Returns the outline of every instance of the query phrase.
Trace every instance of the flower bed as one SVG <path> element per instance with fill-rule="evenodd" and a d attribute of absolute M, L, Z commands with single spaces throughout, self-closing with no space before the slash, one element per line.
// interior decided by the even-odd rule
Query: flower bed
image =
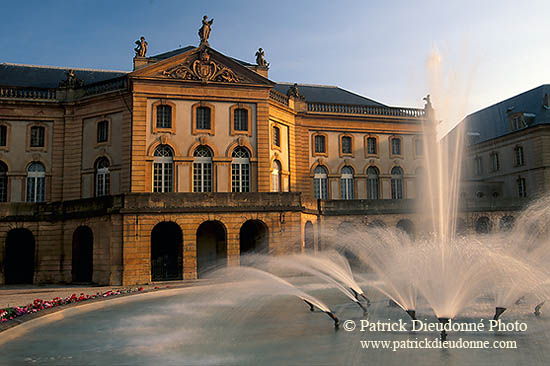
<path fill-rule="evenodd" d="M 43 310 L 59 306 L 95 299 L 144 291 L 143 287 L 136 288 L 111 290 L 101 293 L 97 293 L 93 295 L 85 295 L 83 292 L 79 295 L 73 294 L 70 296 L 62 298 L 58 297 L 48 301 L 41 299 L 37 299 L 25 306 L 19 307 L 19 306 L 0 309 L 0 323 L 3 323 L 25 315 L 39 312 Z M 155 285 L 154 289 L 159 289 L 159 287 Z M 167 289 L 170 286 L 166 286 Z"/>

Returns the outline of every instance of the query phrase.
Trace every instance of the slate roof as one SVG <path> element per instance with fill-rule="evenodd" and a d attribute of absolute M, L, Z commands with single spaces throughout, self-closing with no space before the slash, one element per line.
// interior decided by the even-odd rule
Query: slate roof
<path fill-rule="evenodd" d="M 369 106 L 385 106 L 385 105 L 370 99 L 361 96 L 335 86 L 310 85 L 306 84 L 298 84 L 298 89 L 305 98 L 307 102 L 329 103 L 340 104 L 362 105 Z M 293 84 L 287 83 L 277 83 L 274 87 L 274 89 L 286 95 L 289 88 L 293 86 Z"/>
<path fill-rule="evenodd" d="M 197 48 L 194 46 L 187 46 L 182 48 L 170 51 L 153 56 L 148 57 L 159 61 L 184 53 L 188 51 Z M 225 56 L 244 66 L 256 66 L 256 65 L 228 56 Z"/>
<path fill-rule="evenodd" d="M 25 65 L 2 63 L 0 66 L 0 86 L 7 86 L 29 87 L 48 88 L 57 88 L 60 82 L 67 78 L 65 72 L 71 69 L 62 67 L 44 66 Z M 123 76 L 129 73 L 124 71 L 111 71 L 73 68 L 76 77 L 84 81 L 84 85 L 91 84 Z"/>
<path fill-rule="evenodd" d="M 475 138 L 475 143 L 479 143 L 512 133 L 508 116 L 511 113 L 523 113 L 528 126 L 523 129 L 537 125 L 546 124 L 550 124 L 550 110 L 545 108 L 543 104 L 543 99 L 545 94 L 550 94 L 550 84 L 545 84 L 510 98 L 471 114 L 466 117 L 464 121 L 467 123 L 466 131 L 472 133 L 479 133 L 479 137 Z"/>

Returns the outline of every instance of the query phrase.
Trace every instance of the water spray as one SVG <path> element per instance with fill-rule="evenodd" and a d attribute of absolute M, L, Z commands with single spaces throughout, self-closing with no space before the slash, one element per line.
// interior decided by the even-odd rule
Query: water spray
<path fill-rule="evenodd" d="M 536 305 L 535 309 L 534 314 L 536 317 L 540 316 L 541 312 L 542 311 L 540 311 L 542 307 L 545 303 L 545 301 L 542 302 Z"/>
<path fill-rule="evenodd" d="M 370 307 L 371 303 L 369 298 L 363 293 L 360 294 L 352 288 L 349 288 L 351 292 L 352 292 L 354 296 L 357 301 L 360 301 L 359 296 L 360 296 L 366 301 L 367 305 L 367 307 Z"/>
<path fill-rule="evenodd" d="M 445 328 L 445 324 L 449 323 L 450 319 L 451 318 L 440 317 L 442 318 L 438 318 L 438 320 L 442 325 L 443 323 L 443 328 L 440 334 L 440 339 L 442 342 L 446 341 L 447 337 L 447 334 Z"/>
<path fill-rule="evenodd" d="M 503 307 L 496 307 L 495 310 L 495 314 L 493 318 L 493 320 L 498 320 L 501 315 L 505 312 L 507 308 Z"/>

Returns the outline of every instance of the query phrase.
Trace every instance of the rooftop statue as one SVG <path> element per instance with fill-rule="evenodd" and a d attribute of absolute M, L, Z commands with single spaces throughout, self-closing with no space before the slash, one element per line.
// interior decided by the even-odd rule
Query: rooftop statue
<path fill-rule="evenodd" d="M 148 44 L 144 37 L 139 37 L 141 38 L 134 43 L 138 46 L 133 50 L 136 52 L 136 56 L 139 57 L 145 57 L 147 52 L 147 46 Z"/>
<path fill-rule="evenodd" d="M 265 56 L 264 52 L 262 48 L 259 48 L 255 55 L 256 57 L 256 61 L 257 65 L 262 66 L 269 67 L 269 63 L 265 60 L 264 56 Z"/>
<path fill-rule="evenodd" d="M 209 45 L 208 41 L 211 30 L 212 22 L 213 24 L 213 18 L 209 21 L 207 20 L 207 16 L 205 15 L 202 20 L 202 25 L 198 32 L 200 39 L 200 45 L 204 44 L 208 46 L 210 46 Z"/>

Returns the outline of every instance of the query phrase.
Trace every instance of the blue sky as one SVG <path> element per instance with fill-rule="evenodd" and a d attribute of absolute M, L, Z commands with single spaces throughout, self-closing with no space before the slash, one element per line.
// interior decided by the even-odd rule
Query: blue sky
<path fill-rule="evenodd" d="M 0 24 L 0 62 L 123 70 L 130 70 L 135 40 L 144 34 L 149 44 L 148 56 L 189 45 L 199 45 L 197 32 L 204 14 L 214 18 L 209 45 L 223 53 L 252 63 L 258 46 L 264 48 L 267 60 L 271 63 L 270 78 L 275 81 L 336 85 L 387 104 L 416 107 L 423 106 L 422 97 L 430 92 L 443 120 L 456 120 L 466 114 L 550 81 L 550 1 L 482 1 L 292 1 L 191 1 L 146 0 L 138 1 L 4 1 L 2 5 L 3 20 Z M 434 60 L 438 60 L 438 72 L 433 72 Z"/>

